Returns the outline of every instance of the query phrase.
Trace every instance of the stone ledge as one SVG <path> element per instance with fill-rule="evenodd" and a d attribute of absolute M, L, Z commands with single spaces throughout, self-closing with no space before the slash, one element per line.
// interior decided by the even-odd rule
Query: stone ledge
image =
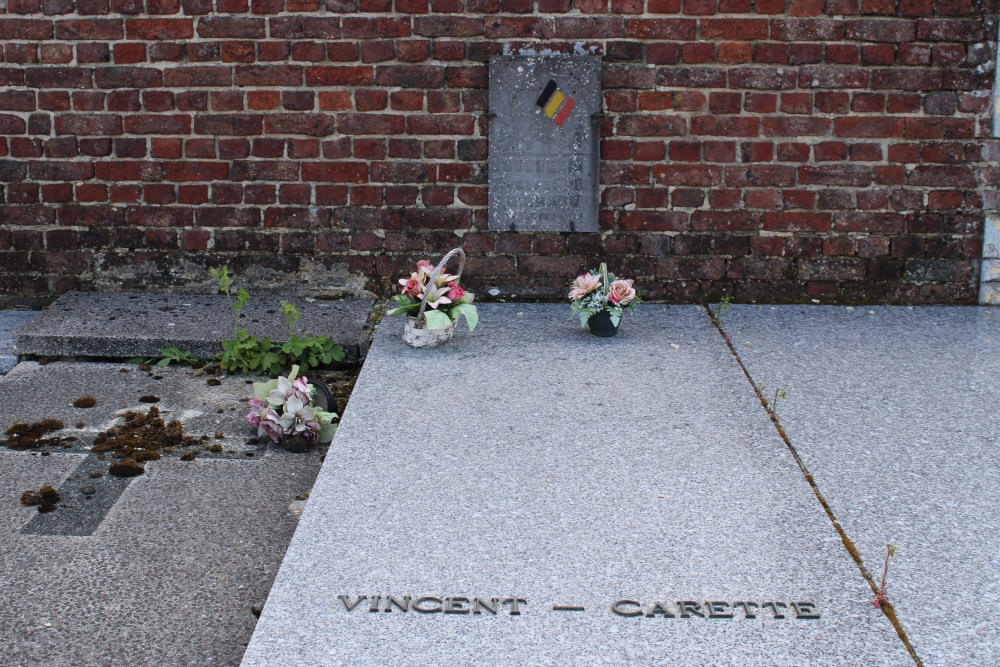
<path fill-rule="evenodd" d="M 208 357 L 220 353 L 219 340 L 233 335 L 234 327 L 229 304 L 225 295 L 181 295 L 138 293 L 71 292 L 62 296 L 47 309 L 14 334 L 14 346 L 17 355 L 129 358 L 135 356 L 158 356 L 161 348 L 174 345 L 188 350 L 198 357 Z M 351 298 L 329 301 L 287 297 L 303 314 L 295 331 L 328 336 L 344 346 L 348 363 L 364 359 L 368 345 L 368 319 L 374 300 Z M 278 309 L 281 296 L 253 297 L 244 312 L 244 324 L 251 333 L 281 342 L 287 339 L 287 324 Z"/>
<path fill-rule="evenodd" d="M 10 372 L 17 364 L 18 360 L 14 349 L 13 338 L 14 332 L 25 324 L 38 314 L 34 311 L 18 310 L 0 310 L 0 376 Z"/>

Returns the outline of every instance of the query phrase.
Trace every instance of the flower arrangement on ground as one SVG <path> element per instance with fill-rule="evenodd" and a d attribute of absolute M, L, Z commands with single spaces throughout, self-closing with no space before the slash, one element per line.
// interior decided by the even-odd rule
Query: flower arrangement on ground
<path fill-rule="evenodd" d="M 290 437 L 299 437 L 311 444 L 328 443 L 332 440 L 335 429 L 332 421 L 338 417 L 336 413 L 327 411 L 313 404 L 316 389 L 305 376 L 297 377 L 299 367 L 295 365 L 288 376 L 253 384 L 255 396 L 250 399 L 247 420 L 258 429 L 258 436 L 266 436 L 276 443 Z"/>
<path fill-rule="evenodd" d="M 400 279 L 401 293 L 391 298 L 399 306 L 386 313 L 390 315 L 405 314 L 409 317 L 419 319 L 422 303 L 426 301 L 423 311 L 423 322 L 416 322 L 415 326 L 435 330 L 449 329 L 461 317 L 465 318 L 470 331 L 474 331 L 479 319 L 473 294 L 464 290 L 459 284 L 460 276 L 447 273 L 443 270 L 443 264 L 438 270 L 427 260 L 417 261 L 416 270 L 407 278 Z"/>
<path fill-rule="evenodd" d="M 598 269 L 593 269 L 575 279 L 571 286 L 569 296 L 572 311 L 580 317 L 581 326 L 585 326 L 596 315 L 606 312 L 615 328 L 618 326 L 625 310 L 634 308 L 641 300 L 634 286 L 634 279 L 621 279 L 608 272 L 606 264 L 602 263 Z"/>

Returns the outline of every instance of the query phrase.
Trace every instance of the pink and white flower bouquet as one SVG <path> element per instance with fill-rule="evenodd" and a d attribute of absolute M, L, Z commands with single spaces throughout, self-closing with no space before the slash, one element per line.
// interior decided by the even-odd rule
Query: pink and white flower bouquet
<path fill-rule="evenodd" d="M 459 276 L 449 274 L 443 270 L 435 277 L 435 267 L 427 260 L 417 261 L 416 270 L 409 277 L 400 279 L 401 293 L 391 298 L 400 306 L 388 311 L 388 315 L 404 314 L 414 318 L 418 315 L 422 301 L 426 295 L 427 302 L 423 315 L 427 329 L 437 330 L 450 328 L 460 317 L 465 317 L 470 331 L 474 331 L 478 321 L 477 308 L 473 305 L 474 294 L 465 291 L 459 284 Z"/>
<path fill-rule="evenodd" d="M 297 436 L 309 443 L 330 443 L 336 428 L 332 421 L 337 418 L 337 413 L 326 411 L 312 403 L 316 391 L 306 376 L 297 377 L 298 365 L 292 367 L 289 376 L 253 384 L 255 396 L 249 400 L 248 422 L 258 429 L 258 436 L 267 436 L 277 444 L 287 437 Z"/>
<path fill-rule="evenodd" d="M 617 327 L 625 310 L 634 308 L 641 300 L 634 286 L 634 279 L 621 279 L 608 272 L 606 264 L 602 263 L 598 269 L 593 269 L 577 277 L 572 284 L 569 296 L 572 311 L 580 317 L 581 326 L 585 326 L 592 316 L 603 311 L 608 311 L 613 325 Z"/>

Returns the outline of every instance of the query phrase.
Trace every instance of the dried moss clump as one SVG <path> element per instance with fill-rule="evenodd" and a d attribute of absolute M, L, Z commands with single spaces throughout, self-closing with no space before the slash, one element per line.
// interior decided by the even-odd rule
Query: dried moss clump
<path fill-rule="evenodd" d="M 26 506 L 38 506 L 39 513 L 45 513 L 50 512 L 56 509 L 61 498 L 56 489 L 50 485 L 44 485 L 36 491 L 26 491 L 21 497 L 21 503 Z"/>
<path fill-rule="evenodd" d="M 154 395 L 145 395 L 139 398 L 140 402 L 149 404 L 152 403 L 156 403 L 160 401 L 160 398 Z"/>
<path fill-rule="evenodd" d="M 131 411 L 125 413 L 123 423 L 99 434 L 95 440 L 92 451 L 101 455 L 109 452 L 117 461 L 109 467 L 109 472 L 114 475 L 124 477 L 142 474 L 144 470 L 140 463 L 161 459 L 161 451 L 168 452 L 174 448 L 194 446 L 200 444 L 197 439 L 185 435 L 181 423 L 175 420 L 165 423 L 158 408 L 154 406 L 146 413 Z"/>
<path fill-rule="evenodd" d="M 212 386 L 220 386 L 222 383 L 220 379 L 216 378 L 212 377 L 214 378 L 210 378 L 206 381 L 207 385 Z"/>
<path fill-rule="evenodd" d="M 5 431 L 7 439 L 1 443 L 10 449 L 21 450 L 37 449 L 47 446 L 63 445 L 67 441 L 63 438 L 56 438 L 44 437 L 48 434 L 65 428 L 64 422 L 53 419 L 46 419 L 30 424 L 16 423 Z"/>
<path fill-rule="evenodd" d="M 116 461 L 109 465 L 109 474 L 119 477 L 134 477 L 143 474 L 145 470 L 135 459 L 129 458 L 122 461 Z"/>
<path fill-rule="evenodd" d="M 75 399 L 72 404 L 74 408 L 91 408 L 95 407 L 97 403 L 97 399 L 93 396 L 88 395 Z"/>

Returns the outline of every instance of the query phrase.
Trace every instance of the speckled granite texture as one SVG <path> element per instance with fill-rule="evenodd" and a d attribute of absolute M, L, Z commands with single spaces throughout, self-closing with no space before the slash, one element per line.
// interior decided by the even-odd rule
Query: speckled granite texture
<path fill-rule="evenodd" d="M 0 638 L 0 665 L 7 667 L 99 667 L 230 666 L 239 663 L 256 621 L 250 608 L 263 602 L 296 524 L 295 497 L 309 490 L 320 465 L 319 453 L 291 454 L 280 450 L 251 448 L 254 457 L 178 459 L 177 453 L 146 464 L 146 474 L 131 479 L 90 535 L 76 536 L 24 533 L 42 517 L 56 521 L 41 528 L 59 530 L 61 521 L 87 522 L 93 510 L 76 490 L 83 485 L 102 486 L 113 479 L 89 479 L 78 466 L 95 458 L 83 449 L 54 450 L 47 456 L 0 447 Z M 74 434 L 92 434 L 112 423 L 117 409 L 147 407 L 136 400 L 144 393 L 155 393 L 165 416 L 180 418 L 191 436 L 225 434 L 218 442 L 237 450 L 254 433 L 244 420 L 247 386 L 243 377 L 225 377 L 219 387 L 208 387 L 205 377 L 192 378 L 188 369 L 156 369 L 152 376 L 121 364 L 24 362 L 0 381 L 0 432 L 13 422 L 52 417 L 64 420 Z M 60 487 L 67 505 L 43 516 L 19 503 L 21 493 L 45 484 Z M 71 401 L 85 394 L 95 395 L 99 403 L 92 409 L 72 408 Z M 100 503 L 100 490 L 92 502 Z"/>
<path fill-rule="evenodd" d="M 996 665 L 1000 654 L 1000 627 L 992 613 L 1000 603 L 1000 410 L 1000 307 L 873 307 L 733 306 L 724 317 L 725 326 L 756 382 L 787 389 L 788 397 L 779 404 L 780 420 L 847 533 L 855 540 L 867 567 L 879 577 L 887 541 L 897 544 L 900 550 L 890 569 L 888 593 L 917 653 L 926 665 Z"/>
<path fill-rule="evenodd" d="M 563 305 L 500 305 L 483 306 L 481 327 L 473 335 L 463 330 L 441 348 L 414 350 L 400 342 L 401 321 L 384 320 L 243 661 L 243 667 L 443 664 L 904 665 L 913 663 L 887 619 L 870 605 L 870 590 L 702 307 L 643 306 L 638 317 L 628 317 L 618 338 L 596 339 L 579 328 Z M 821 619 L 775 618 L 769 611 L 751 619 L 622 617 L 610 613 L 612 601 L 637 600 L 647 609 L 654 601 L 812 601 Z M 518 597 L 527 600 L 520 615 L 369 612 L 367 602 L 349 613 L 338 596 Z M 552 611 L 556 605 L 584 605 L 585 612 Z"/>

